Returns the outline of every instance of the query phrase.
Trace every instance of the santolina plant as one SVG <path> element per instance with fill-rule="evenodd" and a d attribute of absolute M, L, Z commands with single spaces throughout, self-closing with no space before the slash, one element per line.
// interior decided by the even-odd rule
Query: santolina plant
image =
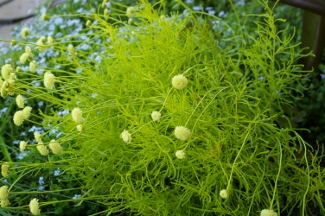
<path fill-rule="evenodd" d="M 19 150 L 41 156 L 40 160 L 25 162 L 2 162 L 2 178 L 15 178 L 14 184 L 1 186 L 1 202 L 8 210 L 23 211 L 27 209 L 34 215 L 42 214 L 42 208 L 54 207 L 56 203 L 95 201 L 105 206 L 105 210 L 94 215 L 125 211 L 147 215 L 279 215 L 283 212 L 290 214 L 299 206 L 301 215 L 308 215 L 310 203 L 319 206 L 321 213 L 325 213 L 321 198 L 321 190 L 325 189 L 323 184 L 324 172 L 319 169 L 319 162 L 315 157 L 307 158 L 307 145 L 293 128 L 279 128 L 276 121 L 283 116 L 282 105 L 291 103 L 292 96 L 289 84 L 299 85 L 305 75 L 297 61 L 301 56 L 296 44 L 291 44 L 292 36 L 284 30 L 277 30 L 275 23 L 284 21 L 275 18 L 266 0 L 260 2 L 265 8 L 265 14 L 252 15 L 246 19 L 256 19 L 256 29 L 252 32 L 245 32 L 238 19 L 238 25 L 231 26 L 215 16 L 190 10 L 181 1 L 177 3 L 186 9 L 186 14 L 164 14 L 163 1 L 156 4 L 163 9 L 155 10 L 145 0 L 131 7 L 111 1 L 109 8 L 105 2 L 97 12 L 86 17 L 89 21 L 85 26 L 86 41 L 64 42 L 64 38 L 47 38 L 40 36 L 38 40 L 28 42 L 29 49 L 22 54 L 17 65 L 6 64 L 2 66 L 1 93 L 3 97 L 16 97 L 17 109 L 12 121 L 18 126 L 28 122 L 45 127 L 45 133 L 35 132 L 33 144 L 21 139 Z M 23 177 L 50 169 L 61 169 L 63 182 L 65 175 L 73 176 L 80 184 L 78 188 L 83 194 L 74 199 L 48 200 L 43 196 L 62 192 L 51 188 L 41 192 L 24 192 L 23 188 L 15 186 Z M 48 49 L 59 51 L 60 55 L 50 59 L 50 66 L 44 67 L 33 59 L 33 53 L 44 52 Z M 45 101 L 50 108 L 46 113 L 32 109 L 27 101 L 35 98 Z M 24 197 L 24 193 L 34 194 L 36 198 L 26 201 L 26 206 L 17 206 L 11 195 Z M 76 48 L 88 43 L 98 51 L 96 60 L 87 60 L 91 53 Z M 28 70 L 22 71 L 17 69 L 20 64 L 29 64 Z M 55 130 L 60 131 L 60 136 L 53 138 L 50 133 Z M 294 155 L 300 150 L 306 151 L 299 159 Z M 28 36 L 28 29 L 22 29 L 22 36 Z M 102 44 L 96 44 L 97 38 L 101 38 Z M 58 114 L 66 110 L 70 113 L 66 115 Z M 42 83 L 37 87 L 31 80 Z M 15 41 L 23 47 L 27 44 Z"/>

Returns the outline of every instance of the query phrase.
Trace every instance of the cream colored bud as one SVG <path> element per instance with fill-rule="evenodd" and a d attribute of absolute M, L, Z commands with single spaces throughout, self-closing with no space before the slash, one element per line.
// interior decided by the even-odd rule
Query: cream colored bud
<path fill-rule="evenodd" d="M 20 141 L 20 144 L 19 144 L 21 152 L 24 152 L 28 146 L 28 144 L 24 141 Z"/>
<path fill-rule="evenodd" d="M 40 52 L 44 52 L 46 49 L 46 47 L 44 43 L 46 38 L 43 36 L 42 35 L 36 43 L 36 45 L 37 45 Z"/>
<path fill-rule="evenodd" d="M 25 119 L 23 111 L 19 110 L 21 111 L 17 111 L 14 115 L 13 120 L 15 125 L 19 126 L 22 125 Z"/>
<path fill-rule="evenodd" d="M 27 27 L 24 27 L 21 31 L 21 35 L 23 39 L 26 38 L 27 35 L 28 37 L 29 31 Z"/>
<path fill-rule="evenodd" d="M 175 154 L 178 159 L 184 159 L 186 155 L 185 151 L 183 150 L 177 150 Z"/>
<path fill-rule="evenodd" d="M 136 12 L 136 8 L 134 7 L 128 7 L 126 11 L 127 18 L 128 16 L 129 18 L 134 17 L 134 16 Z"/>
<path fill-rule="evenodd" d="M 62 153 L 62 148 L 60 144 L 55 140 L 53 140 L 55 139 L 51 140 L 49 144 L 49 148 L 51 149 L 54 154 L 58 154 Z"/>
<path fill-rule="evenodd" d="M 5 178 L 9 176 L 9 171 L 10 165 L 8 163 L 4 163 L 1 167 L 1 172 L 3 177 L 5 177 Z"/>
<path fill-rule="evenodd" d="M 0 200 L 7 199 L 9 195 L 8 186 L 4 186 L 0 187 Z"/>
<path fill-rule="evenodd" d="M 42 143 L 42 138 L 40 133 L 38 132 L 34 132 L 34 137 L 37 143 Z"/>
<path fill-rule="evenodd" d="M 15 46 L 17 43 L 17 41 L 13 39 L 12 40 L 10 45 L 13 46 Z"/>
<path fill-rule="evenodd" d="M 86 25 L 86 26 L 90 27 L 88 26 L 91 26 L 92 22 L 89 20 L 87 20 Z"/>
<path fill-rule="evenodd" d="M 47 40 L 48 45 L 52 45 L 54 42 L 54 41 L 53 37 L 49 36 L 48 35 Z"/>
<path fill-rule="evenodd" d="M 191 131 L 187 128 L 183 126 L 177 126 L 175 129 L 175 133 L 174 131 L 176 138 L 177 138 L 181 140 L 185 140 L 184 141 L 189 139 L 191 135 Z"/>
<path fill-rule="evenodd" d="M 25 64 L 29 56 L 28 53 L 23 53 L 20 57 L 19 59 L 22 64 Z"/>
<path fill-rule="evenodd" d="M 131 142 L 132 137 L 130 133 L 126 130 L 124 130 L 121 134 L 121 136 L 124 142 L 129 143 Z"/>
<path fill-rule="evenodd" d="M 72 118 L 75 122 L 79 124 L 82 123 L 82 110 L 79 108 L 74 108 L 71 113 L 72 117 Z"/>
<path fill-rule="evenodd" d="M 39 144 L 38 143 L 36 147 L 37 149 L 41 155 L 46 156 L 49 154 L 49 151 L 44 144 L 40 143 Z"/>
<path fill-rule="evenodd" d="M 42 13 L 42 16 L 41 17 L 43 22 L 47 20 L 48 18 L 46 13 Z"/>
<path fill-rule="evenodd" d="M 227 190 L 226 189 L 222 189 L 224 190 L 221 190 L 219 194 L 221 198 L 226 199 L 227 199 L 229 195 Z"/>
<path fill-rule="evenodd" d="M 29 67 L 31 72 L 36 72 L 36 63 L 37 62 L 33 61 L 31 63 L 30 61 Z"/>
<path fill-rule="evenodd" d="M 31 113 L 32 107 L 28 106 L 27 106 L 22 110 L 23 112 L 24 118 L 25 120 L 29 118 Z"/>
<path fill-rule="evenodd" d="M 1 203 L 1 207 L 4 208 L 8 206 L 9 206 L 10 203 L 8 199 L 4 199 L 0 201 Z"/>
<path fill-rule="evenodd" d="M 155 121 L 159 121 L 161 117 L 161 113 L 157 111 L 153 111 L 151 115 L 151 116 L 154 122 Z"/>
<path fill-rule="evenodd" d="M 9 64 L 4 64 L 6 65 L 2 66 L 1 72 L 2 76 L 5 80 L 9 80 L 10 78 L 10 74 L 14 71 L 11 65 Z"/>
<path fill-rule="evenodd" d="M 180 90 L 185 88 L 188 84 L 188 80 L 184 75 L 180 74 L 175 76 L 172 79 L 172 83 L 173 87 Z"/>
<path fill-rule="evenodd" d="M 24 97 L 23 99 L 22 95 L 19 94 L 16 98 L 16 103 L 19 108 L 24 108 Z"/>
<path fill-rule="evenodd" d="M 26 46 L 25 49 L 25 54 L 26 52 L 31 59 L 33 56 L 34 56 L 32 52 L 32 48 L 31 50 L 30 46 Z"/>
<path fill-rule="evenodd" d="M 55 77 L 51 72 L 47 71 L 44 75 L 44 86 L 48 89 L 52 89 L 54 85 L 55 81 Z"/>
<path fill-rule="evenodd" d="M 83 130 L 83 125 L 82 124 L 78 124 L 76 127 L 76 129 L 80 132 L 84 131 Z"/>
<path fill-rule="evenodd" d="M 34 215 L 40 215 L 40 212 L 38 199 L 35 198 L 31 200 L 29 204 L 30 210 L 30 212 Z"/>

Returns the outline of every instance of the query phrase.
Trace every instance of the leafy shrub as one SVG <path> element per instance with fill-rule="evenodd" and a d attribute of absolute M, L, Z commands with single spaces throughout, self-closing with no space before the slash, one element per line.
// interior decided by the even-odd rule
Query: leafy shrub
<path fill-rule="evenodd" d="M 47 108 L 37 111 L 33 108 L 31 118 L 16 119 L 15 123 L 22 121 L 40 126 L 45 130 L 35 134 L 34 141 L 28 141 L 28 156 L 26 161 L 10 163 L 9 182 L 9 198 L 16 196 L 8 208 L 18 212 L 28 211 L 21 198 L 25 192 L 39 199 L 42 212 L 62 214 L 49 209 L 61 203 L 95 201 L 105 207 L 101 212 L 99 205 L 88 212 L 109 213 L 127 211 L 144 215 L 249 215 L 267 211 L 284 212 L 290 215 L 298 206 L 302 216 L 311 213 L 310 203 L 316 204 L 324 215 L 320 192 L 325 188 L 322 182 L 325 174 L 318 169 L 319 160 L 313 156 L 307 157 L 307 143 L 291 128 L 279 129 L 278 119 L 283 116 L 282 105 L 291 104 L 292 98 L 290 84 L 299 85 L 306 74 L 296 62 L 301 56 L 296 45 L 291 43 L 292 37 L 284 30 L 277 30 L 275 23 L 284 21 L 276 18 L 266 2 L 260 2 L 266 10 L 264 14 L 252 15 L 246 19 L 256 20 L 255 29 L 243 31 L 239 17 L 236 25 L 231 26 L 221 19 L 203 12 L 195 12 L 179 1 L 180 6 L 186 8 L 186 13 L 166 15 L 162 10 L 154 10 L 150 4 L 143 1 L 131 9 L 114 2 L 110 6 L 110 17 L 104 16 L 104 8 L 95 13 L 84 15 L 86 22 L 82 30 L 68 40 L 54 36 L 54 44 L 30 38 L 29 43 L 34 53 L 47 54 L 47 62 L 29 56 L 28 62 L 36 60 L 37 72 L 32 72 L 28 66 L 14 73 L 17 77 L 7 78 L 14 85 L 5 88 L 6 93 L 23 94 L 28 105 L 30 100 L 44 101 Z M 31 188 L 19 183 L 22 179 L 46 172 L 53 173 L 59 169 L 61 173 L 57 178 L 47 179 L 51 182 L 43 192 L 37 191 L 37 184 Z M 81 190 L 80 197 L 63 199 L 57 196 L 48 199 L 51 195 L 65 192 L 57 184 L 68 184 L 67 190 Z M 306 151 L 299 159 L 295 155 L 301 148 Z M 32 213 L 37 214 L 38 208 L 34 199 Z M 130 22 L 125 16 L 125 10 L 129 11 Z M 24 41 L 17 46 L 26 46 Z"/>

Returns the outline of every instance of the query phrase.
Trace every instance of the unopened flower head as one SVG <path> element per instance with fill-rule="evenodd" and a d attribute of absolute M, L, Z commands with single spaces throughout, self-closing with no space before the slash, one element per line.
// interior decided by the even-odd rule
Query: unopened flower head
<path fill-rule="evenodd" d="M 129 143 L 130 143 L 132 138 L 130 133 L 126 130 L 124 130 L 121 134 L 121 136 L 124 142 Z"/>
<path fill-rule="evenodd" d="M 188 84 L 188 80 L 184 75 L 180 74 L 175 76 L 172 79 L 172 83 L 173 87 L 180 90 L 185 88 Z"/>
<path fill-rule="evenodd" d="M 27 149 L 28 145 L 25 141 L 20 141 L 20 144 L 19 144 L 21 152 L 23 152 Z"/>
<path fill-rule="evenodd" d="M 9 195 L 8 186 L 3 186 L 1 187 L 0 188 L 0 200 L 2 200 L 7 199 Z"/>
<path fill-rule="evenodd" d="M 175 154 L 178 159 L 184 159 L 186 155 L 185 151 L 183 150 L 177 150 Z"/>
<path fill-rule="evenodd" d="M 37 147 L 37 149 L 41 155 L 46 156 L 49 154 L 49 151 L 44 144 L 39 144 L 41 143 L 37 144 L 36 149 Z"/>
<path fill-rule="evenodd" d="M 136 8 L 134 7 L 128 7 L 126 11 L 127 18 L 128 16 L 130 18 L 134 16 L 136 12 Z"/>
<path fill-rule="evenodd" d="M 48 18 L 46 13 L 42 13 L 42 16 L 41 17 L 43 22 L 47 20 Z"/>
<path fill-rule="evenodd" d="M 21 31 L 21 35 L 23 39 L 26 38 L 26 37 L 29 33 L 29 31 L 27 27 L 24 27 Z"/>
<path fill-rule="evenodd" d="M 174 131 L 176 138 L 177 138 L 181 140 L 185 140 L 184 141 L 189 139 L 191 135 L 191 131 L 187 128 L 183 126 L 177 126 L 175 129 L 175 133 Z"/>
<path fill-rule="evenodd" d="M 10 165 L 6 163 L 4 163 L 3 165 L 2 163 L 1 170 L 2 176 L 6 178 L 7 177 L 9 176 L 9 171 Z"/>
<path fill-rule="evenodd" d="M 21 67 L 17 66 L 16 68 L 16 72 L 21 72 L 22 71 Z"/>
<path fill-rule="evenodd" d="M 8 199 L 4 199 L 0 201 L 1 203 L 1 207 L 4 208 L 8 206 L 9 206 L 10 203 Z"/>
<path fill-rule="evenodd" d="M 54 139 L 50 141 L 49 147 L 52 151 L 54 154 L 58 154 L 62 153 L 62 148 L 60 144 L 55 140 Z"/>
<path fill-rule="evenodd" d="M 18 126 L 22 125 L 22 123 L 23 123 L 25 119 L 23 111 L 19 110 L 21 111 L 18 111 L 15 113 L 13 118 L 14 124 Z"/>
<path fill-rule="evenodd" d="M 83 125 L 82 124 L 78 124 L 76 127 L 76 129 L 80 132 L 84 131 L 83 130 Z"/>
<path fill-rule="evenodd" d="M 35 133 L 34 131 L 34 137 L 37 143 L 42 143 L 41 133 L 40 135 L 40 133 L 36 131 Z"/>
<path fill-rule="evenodd" d="M 46 73 L 45 71 L 44 78 L 44 86 L 48 89 L 52 89 L 54 85 L 55 81 L 55 77 L 51 72 L 47 71 Z"/>
<path fill-rule="evenodd" d="M 277 216 L 277 213 L 276 212 L 272 210 L 264 209 L 263 211 L 262 209 L 260 216 Z"/>
<path fill-rule="evenodd" d="M 32 107 L 28 106 L 27 106 L 22 110 L 23 112 L 24 118 L 25 120 L 29 118 L 31 113 Z"/>
<path fill-rule="evenodd" d="M 72 117 L 72 118 L 75 122 L 79 124 L 82 123 L 82 111 L 81 109 L 77 107 L 78 108 L 74 108 L 71 113 Z"/>
<path fill-rule="evenodd" d="M 16 103 L 19 108 L 24 108 L 24 97 L 23 99 L 22 95 L 19 94 L 16 98 Z"/>
<path fill-rule="evenodd" d="M 31 63 L 30 61 L 29 67 L 31 72 L 36 72 L 36 63 L 37 62 L 33 61 Z"/>
<path fill-rule="evenodd" d="M 88 26 L 91 26 L 92 22 L 89 20 L 87 20 L 86 25 L 86 26 L 90 27 Z"/>
<path fill-rule="evenodd" d="M 5 80 L 9 80 L 10 79 L 10 75 L 13 71 L 13 69 L 11 65 L 9 64 L 4 64 L 6 65 L 2 66 L 1 72 L 2 76 Z"/>
<path fill-rule="evenodd" d="M 12 40 L 10 45 L 13 46 L 15 46 L 17 43 L 17 41 L 13 39 Z"/>
<path fill-rule="evenodd" d="M 228 198 L 228 191 L 226 189 L 222 189 L 219 194 L 221 198 L 226 199 Z"/>
<path fill-rule="evenodd" d="M 27 53 L 29 57 L 33 58 L 32 57 L 34 56 L 32 52 L 32 48 L 31 50 L 30 46 L 26 46 L 25 49 L 25 53 Z"/>
<path fill-rule="evenodd" d="M 161 117 L 161 113 L 157 111 L 153 111 L 151 115 L 151 116 L 154 122 L 155 121 L 159 121 Z"/>
<path fill-rule="evenodd" d="M 41 36 L 37 42 L 36 41 L 36 45 L 37 45 L 40 52 L 44 52 L 46 49 L 46 47 L 44 43 L 46 39 L 44 36 Z"/>
<path fill-rule="evenodd" d="M 69 44 L 67 48 L 67 50 L 71 55 L 75 55 L 76 53 L 74 46 L 71 44 Z"/>
<path fill-rule="evenodd" d="M 109 13 L 108 9 L 105 8 L 104 13 L 104 17 L 106 21 L 109 17 Z"/>
<path fill-rule="evenodd" d="M 52 45 L 54 42 L 54 41 L 53 37 L 49 36 L 48 35 L 47 40 L 48 45 Z"/>
<path fill-rule="evenodd" d="M 29 56 L 29 54 L 25 52 L 25 53 L 22 54 L 19 59 L 22 64 L 25 64 Z"/>
<path fill-rule="evenodd" d="M 29 204 L 30 210 L 30 212 L 34 215 L 40 215 L 40 211 L 39 206 L 38 199 L 35 198 L 31 200 Z"/>

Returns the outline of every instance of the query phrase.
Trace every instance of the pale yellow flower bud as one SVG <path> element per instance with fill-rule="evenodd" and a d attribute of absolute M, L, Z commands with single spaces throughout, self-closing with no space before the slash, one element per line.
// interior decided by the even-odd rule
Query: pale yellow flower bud
<path fill-rule="evenodd" d="M 277 216 L 277 213 L 272 210 L 264 209 L 263 211 L 262 209 L 260 216 Z"/>
<path fill-rule="evenodd" d="M 37 143 L 42 143 L 42 141 L 41 134 L 38 132 L 34 132 L 34 137 Z"/>
<path fill-rule="evenodd" d="M 121 134 L 121 136 L 124 142 L 129 143 L 130 143 L 132 138 L 130 133 L 126 130 L 124 130 Z"/>
<path fill-rule="evenodd" d="M 29 204 L 30 210 L 30 212 L 34 215 L 40 215 L 40 212 L 38 199 L 35 198 L 31 200 Z"/>
<path fill-rule="evenodd" d="M 91 26 L 92 22 L 89 20 L 87 20 L 86 25 L 86 26 L 90 27 L 88 26 Z"/>
<path fill-rule="evenodd" d="M 8 206 L 9 206 L 10 203 L 8 199 L 5 199 L 1 200 L 1 207 L 4 208 Z"/>
<path fill-rule="evenodd" d="M 84 131 L 83 130 L 83 125 L 82 124 L 78 124 L 76 127 L 76 129 L 80 132 Z"/>
<path fill-rule="evenodd" d="M 28 144 L 24 141 L 20 141 L 20 148 L 21 152 L 24 152 L 28 146 Z"/>
<path fill-rule="evenodd" d="M 128 20 L 128 24 L 131 25 L 133 24 L 133 19 L 129 18 Z"/>
<path fill-rule="evenodd" d="M 49 144 L 49 148 L 51 149 L 54 154 L 58 154 L 62 153 L 62 148 L 60 144 L 55 140 L 53 140 L 55 139 L 51 140 Z"/>
<path fill-rule="evenodd" d="M 15 125 L 19 126 L 22 125 L 22 124 L 25 119 L 23 111 L 19 110 L 21 111 L 17 111 L 14 115 L 13 120 Z"/>
<path fill-rule="evenodd" d="M 128 7 L 126 11 L 127 18 L 128 16 L 130 18 L 134 16 L 136 12 L 136 8 L 134 7 Z"/>
<path fill-rule="evenodd" d="M 67 48 L 67 50 L 71 55 L 75 55 L 76 53 L 76 52 L 73 45 L 71 44 L 69 44 Z"/>
<path fill-rule="evenodd" d="M 9 171 L 10 165 L 8 163 L 4 163 L 1 167 L 1 172 L 3 177 L 8 177 L 9 175 Z"/>
<path fill-rule="evenodd" d="M 22 38 L 26 38 L 26 37 L 29 33 L 29 31 L 27 27 L 25 27 L 21 30 L 21 34 Z"/>
<path fill-rule="evenodd" d="M 39 144 L 38 143 L 36 147 L 37 149 L 41 155 L 46 156 L 49 154 L 49 151 L 44 144 L 43 145 L 41 141 Z"/>
<path fill-rule="evenodd" d="M 187 128 L 183 126 L 177 126 L 175 129 L 175 134 L 176 138 L 177 138 L 181 140 L 187 140 L 189 139 L 191 135 L 191 131 Z"/>
<path fill-rule="evenodd" d="M 154 122 L 155 121 L 159 121 L 161 117 L 161 113 L 157 111 L 153 111 L 151 115 L 151 116 Z"/>
<path fill-rule="evenodd" d="M 19 67 L 16 67 L 16 72 L 21 72 L 21 70 L 22 72 L 21 67 L 17 66 Z"/>
<path fill-rule="evenodd" d="M 184 89 L 188 84 L 188 80 L 184 75 L 180 74 L 175 76 L 172 78 L 172 83 L 173 87 L 180 90 L 180 89 Z"/>
<path fill-rule="evenodd" d="M 42 13 L 42 16 L 41 17 L 43 22 L 47 20 L 48 18 L 46 13 Z"/>
<path fill-rule="evenodd" d="M 3 78 L 6 80 L 10 79 L 10 75 L 13 71 L 13 69 L 11 65 L 9 64 L 4 64 L 6 65 L 2 66 L 1 73 Z"/>
<path fill-rule="evenodd" d="M 43 36 L 42 35 L 36 43 L 36 45 L 37 45 L 40 52 L 42 52 L 46 50 L 46 46 L 44 44 L 46 38 Z"/>
<path fill-rule="evenodd" d="M 52 89 L 54 85 L 55 81 L 55 77 L 51 72 L 47 71 L 44 75 L 44 86 L 48 89 Z"/>
<path fill-rule="evenodd" d="M 8 186 L 3 186 L 1 187 L 0 188 L 0 200 L 2 200 L 7 199 L 9 195 Z"/>
<path fill-rule="evenodd" d="M 16 98 L 16 103 L 19 108 L 24 108 L 24 97 L 23 99 L 22 95 L 19 94 Z"/>
<path fill-rule="evenodd" d="M 185 151 L 183 150 L 177 150 L 175 154 L 178 159 L 184 159 L 186 155 Z"/>
<path fill-rule="evenodd" d="M 27 55 L 32 58 L 34 56 L 32 52 L 32 49 L 28 46 L 26 46 L 25 49 L 25 53 L 29 54 Z"/>
<path fill-rule="evenodd" d="M 71 113 L 72 117 L 72 118 L 76 123 L 80 124 L 82 121 L 82 110 L 79 108 L 74 108 Z"/>
<path fill-rule="evenodd" d="M 31 63 L 30 61 L 29 67 L 31 72 L 36 72 L 36 63 L 37 62 L 33 61 Z"/>
<path fill-rule="evenodd" d="M 48 35 L 47 40 L 48 45 L 52 45 L 54 42 L 54 41 L 53 37 L 49 36 Z"/>
<path fill-rule="evenodd" d="M 17 41 L 13 39 L 12 40 L 10 45 L 13 46 L 15 46 L 17 43 Z"/>
<path fill-rule="evenodd" d="M 20 57 L 20 59 L 19 59 L 22 64 L 25 64 L 29 56 L 29 54 L 27 53 L 23 53 Z"/>
<path fill-rule="evenodd" d="M 227 190 L 226 189 L 222 189 L 224 190 L 221 190 L 219 194 L 221 198 L 226 199 L 227 199 L 229 195 Z"/>
<path fill-rule="evenodd" d="M 31 113 L 32 107 L 28 106 L 26 107 L 22 110 L 23 112 L 24 118 L 25 120 L 29 118 Z"/>
<path fill-rule="evenodd" d="M 109 13 L 108 9 L 105 8 L 104 13 L 104 17 L 106 21 L 109 17 Z"/>

